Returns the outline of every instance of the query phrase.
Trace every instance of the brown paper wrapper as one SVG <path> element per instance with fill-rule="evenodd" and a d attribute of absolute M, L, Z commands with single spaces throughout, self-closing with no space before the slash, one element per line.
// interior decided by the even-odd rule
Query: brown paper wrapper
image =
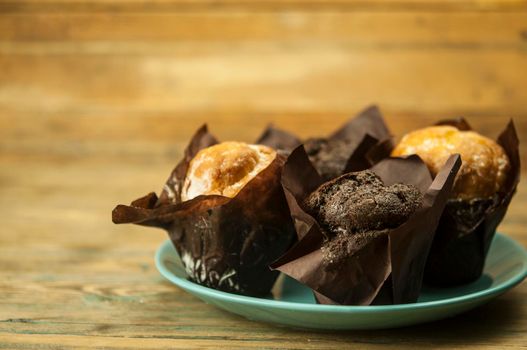
<path fill-rule="evenodd" d="M 300 139 L 294 135 L 284 130 L 274 127 L 272 124 L 268 126 L 257 140 L 256 143 L 258 144 L 265 145 L 288 154 L 302 143 Z"/>
<path fill-rule="evenodd" d="M 328 137 L 317 139 L 334 145 L 340 143 L 346 144 L 344 157 L 337 154 L 337 150 L 332 150 L 326 160 L 321 163 L 313 160 L 314 155 L 310 157 L 315 167 L 324 180 L 328 181 L 345 173 L 367 169 L 379 161 L 389 156 L 393 148 L 393 142 L 392 137 L 378 107 L 376 106 L 370 106 L 351 119 Z M 328 166 L 328 162 L 334 165 Z M 334 169 L 336 164 L 338 167 Z"/>
<path fill-rule="evenodd" d="M 153 193 L 134 201 L 130 206 L 118 205 L 113 211 L 112 215 L 114 223 L 131 223 L 165 229 L 179 254 L 190 280 L 217 289 L 229 292 L 248 295 L 261 296 L 269 293 L 278 275 L 278 271 L 271 271 L 268 265 L 286 251 L 294 241 L 295 233 L 280 181 L 282 168 L 286 158 L 282 155 L 278 155 L 269 166 L 257 175 L 233 198 L 214 195 L 203 195 L 182 203 L 180 194 L 182 186 L 190 161 L 198 151 L 219 142 L 203 126 L 195 134 L 187 148 L 183 159 L 176 167 L 167 181 L 159 198 Z"/>
<path fill-rule="evenodd" d="M 459 156 L 452 156 L 433 181 L 425 164 L 416 155 L 405 158 L 389 158 L 380 162 L 371 169 L 388 185 L 399 183 L 413 184 L 424 194 L 422 206 L 403 224 L 395 229 L 387 230 L 385 234 L 373 235 L 357 241 L 355 252 L 343 263 L 336 266 L 329 266 L 324 260 L 321 248 L 325 239 L 324 235 L 315 218 L 303 210 L 301 204 L 307 196 L 323 182 L 312 166 L 303 148 L 299 147 L 292 152 L 284 167 L 282 182 L 300 241 L 271 266 L 313 289 L 317 302 L 325 304 L 361 305 L 380 304 L 394 304 L 415 302 L 419 296 L 425 263 L 437 224 L 451 191 L 454 180 L 461 163 Z"/>
<path fill-rule="evenodd" d="M 377 162 L 389 156 L 393 148 L 393 142 L 392 137 L 378 107 L 376 106 L 370 106 L 351 119 L 330 135 L 326 137 L 316 139 L 325 142 L 332 143 L 343 141 L 346 143 L 346 157 L 341 161 L 342 167 L 339 171 L 330 176 L 323 176 L 327 180 L 336 177 L 348 172 L 368 169 Z M 258 139 L 257 143 L 269 146 L 288 154 L 302 143 L 301 139 L 293 134 L 270 125 L 267 128 Z M 325 171 L 319 168 L 319 173 L 325 174 Z"/>
<path fill-rule="evenodd" d="M 450 199 L 440 220 L 427 262 L 425 272 L 425 283 L 436 286 L 452 286 L 471 282 L 479 278 L 482 273 L 487 253 L 498 226 L 505 214 L 517 187 L 521 173 L 519 150 L 519 142 L 513 122 L 511 120 L 496 140 L 504 149 L 510 161 L 511 169 L 506 183 L 502 191 L 496 195 L 494 199 L 481 199 L 468 202 L 454 199 Z M 470 126 L 463 118 L 438 122 L 438 125 L 452 125 L 461 130 L 471 130 Z"/>

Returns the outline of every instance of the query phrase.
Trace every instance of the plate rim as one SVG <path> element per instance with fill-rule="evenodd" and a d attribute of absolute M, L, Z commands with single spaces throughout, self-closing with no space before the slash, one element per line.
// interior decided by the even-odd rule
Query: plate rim
<path fill-rule="evenodd" d="M 269 299 L 240 295 L 217 290 L 181 278 L 173 274 L 170 270 L 166 268 L 162 261 L 162 256 L 165 250 L 170 248 L 174 249 L 170 239 L 165 240 L 157 249 L 155 255 L 155 263 L 156 267 L 162 276 L 172 283 L 185 290 L 190 290 L 200 296 L 204 296 L 225 301 L 240 303 L 246 305 L 278 309 L 294 309 L 298 311 L 343 313 L 358 312 L 378 313 L 382 312 L 427 309 L 474 301 L 499 295 L 522 282 L 527 276 L 527 250 L 514 239 L 500 233 L 496 233 L 495 239 L 498 237 L 507 241 L 522 253 L 524 258 L 521 271 L 506 281 L 494 287 L 471 293 L 455 297 L 432 301 L 403 304 L 389 305 L 333 305 L 301 303 Z"/>

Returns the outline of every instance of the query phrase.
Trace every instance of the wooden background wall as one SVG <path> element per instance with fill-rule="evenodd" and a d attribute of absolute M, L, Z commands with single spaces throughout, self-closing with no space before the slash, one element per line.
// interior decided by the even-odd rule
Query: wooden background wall
<path fill-rule="evenodd" d="M 396 135 L 444 117 L 463 115 L 484 132 L 495 134 L 506 118 L 514 117 L 522 134 L 527 132 L 527 1 L 400 1 L 318 0 L 292 1 L 122 0 L 28 0 L 12 1 L 0 0 L 0 146 L 4 150 L 30 154 L 57 154 L 63 156 L 91 156 L 103 152 L 108 156 L 159 156 L 176 144 L 182 145 L 198 125 L 206 121 L 220 137 L 229 138 L 254 138 L 268 121 L 306 136 L 328 132 L 353 113 L 371 103 L 379 103 Z"/>
<path fill-rule="evenodd" d="M 404 330 L 337 334 L 296 331 L 243 320 L 204 304 L 162 280 L 153 266 L 154 251 L 166 237 L 162 231 L 133 226 L 114 226 L 110 220 L 111 208 L 154 190 L 159 190 L 194 130 L 206 121 L 221 139 L 253 140 L 269 121 L 305 137 L 328 133 L 366 105 L 378 102 L 396 136 L 446 117 L 465 115 L 478 130 L 494 137 L 512 116 L 523 141 L 527 140 L 527 1 L 429 0 L 226 0 L 0 0 L 0 348 L 74 348 L 192 348 L 341 348 L 347 344 L 376 348 L 385 344 L 423 348 L 476 346 L 493 349 L 526 345 L 527 289 L 525 283 L 490 305 L 451 320 Z M 527 246 L 525 207 L 527 198 L 527 186 L 522 183 L 500 230 Z M 527 148 L 521 144 L 524 163 Z"/>

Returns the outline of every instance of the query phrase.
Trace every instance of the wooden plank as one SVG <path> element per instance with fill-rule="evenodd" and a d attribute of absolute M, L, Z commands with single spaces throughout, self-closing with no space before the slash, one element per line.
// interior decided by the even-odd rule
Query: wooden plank
<path fill-rule="evenodd" d="M 41 348 L 184 349 L 249 348 L 284 349 L 401 348 L 475 348 L 482 349 L 523 348 L 527 331 L 527 284 L 523 284 L 485 306 L 451 319 L 404 329 L 369 332 L 322 332 L 288 329 L 246 320 L 211 307 L 161 279 L 152 262 L 155 250 L 166 237 L 163 231 L 134 226 L 116 226 L 109 221 L 114 204 L 127 202 L 150 191 L 158 191 L 194 130 L 205 121 L 221 139 L 253 140 L 269 121 L 304 137 L 328 133 L 360 109 L 373 102 L 379 103 L 393 132 L 399 136 L 409 130 L 430 124 L 441 118 L 465 115 L 480 132 L 494 137 L 510 117 L 514 117 L 522 141 L 527 136 L 526 89 L 527 1 L 309 0 L 228 0 L 220 2 L 208 0 L 0 0 L 0 254 L 0 348 L 30 349 Z M 525 208 L 527 201 L 527 185 L 522 182 L 500 229 L 527 247 Z M 527 165 L 527 145 L 521 144 L 522 162 Z"/>
<path fill-rule="evenodd" d="M 403 346 L 413 348 L 436 348 L 440 346 L 493 349 L 499 346 L 520 347 L 524 344 L 526 305 L 527 290 L 524 284 L 488 305 L 452 319 L 406 329 L 369 332 L 318 332 L 287 329 L 245 320 L 209 306 L 161 280 L 152 264 L 153 251 L 166 236 L 160 231 L 139 227 L 110 225 L 108 213 L 114 202 L 143 191 L 166 175 L 166 164 L 117 163 L 102 157 L 95 160 L 28 160 L 25 156 L 17 159 L 0 158 L 0 200 L 3 226 L 7 234 L 0 234 L 0 289 L 5 297 L 0 300 L 0 346 L 6 348 L 29 348 L 38 346 L 141 348 L 155 348 L 163 346 L 194 348 L 213 348 L 219 345 L 237 348 L 341 348 L 349 345 L 373 349 L 383 346 Z M 527 187 L 523 184 L 502 228 L 507 231 L 516 224 L 522 229 L 511 235 L 527 245 L 523 231 L 523 209 Z M 458 329 L 463 329 L 463 337 L 459 337 Z M 20 247 L 25 248 L 22 258 Z"/>
<path fill-rule="evenodd" d="M 527 15 L 527 11 L 506 13 L 484 12 L 451 13 L 445 12 L 401 12 L 355 13 L 335 11 L 308 12 L 291 10 L 278 14 L 271 12 L 227 11 L 213 12 L 208 11 L 177 13 L 123 13 L 111 14 L 105 13 L 47 14 L 6 14 L 0 18 L 0 40 L 29 42 L 40 41 L 78 42 L 93 41 L 132 41 L 137 42 L 164 41 L 186 40 L 200 42 L 263 42 L 270 41 L 287 42 L 297 40 L 317 43 L 321 41 L 371 49 L 387 47 L 392 49 L 442 47 L 469 49 L 520 49 L 525 47 Z"/>
<path fill-rule="evenodd" d="M 178 11 L 206 9 L 214 11 L 220 9 L 244 9 L 273 11 L 294 8 L 298 8 L 318 11 L 322 9 L 337 9 L 345 11 L 413 11 L 417 10 L 438 11 L 512 11 L 525 10 L 527 6 L 526 0 L 448 0 L 444 1 L 432 0 L 373 0 L 369 1 L 361 0 L 305 0 L 301 1 L 295 0 L 261 0 L 257 1 L 249 0 L 225 0 L 220 2 L 212 0 L 154 0 L 150 1 L 138 0 L 98 0 L 94 1 L 82 0 L 0 0 L 0 10 L 4 12 L 64 12 L 87 11 L 95 12 L 100 11 L 150 12 L 161 11 Z"/>
<path fill-rule="evenodd" d="M 116 203 L 125 202 L 151 190 L 158 190 L 181 151 L 172 160 L 153 158 L 146 160 L 114 159 L 102 151 L 89 157 L 65 158 L 42 155 L 38 158 L 14 154 L 0 156 L 0 199 L 2 227 L 0 231 L 0 316 L 0 348 L 68 347 L 91 348 L 109 347 L 118 349 L 167 347 L 193 349 L 225 347 L 234 348 L 313 349 L 318 348 L 339 349 L 349 346 L 371 349 L 382 347 L 434 348 L 441 347 L 496 349 L 500 347 L 522 348 L 526 335 L 527 287 L 525 283 L 487 305 L 452 319 L 404 329 L 369 332 L 322 332 L 295 330 L 253 322 L 221 311 L 196 299 L 162 280 L 152 263 L 153 252 L 166 237 L 162 231 L 141 227 L 111 225 L 109 212 Z M 527 197 L 527 187 L 523 182 L 500 229 L 526 245 L 524 208 Z M 236 129 L 240 138 L 247 139 L 251 136 L 247 129 Z M 39 133 L 54 132 L 52 123 L 49 128 L 39 128 Z M 88 133 L 85 138 L 97 140 L 97 135 Z M 88 127 L 87 123 L 78 126 L 81 130 Z"/>
<path fill-rule="evenodd" d="M 116 49 L 111 43 L 100 51 L 97 46 L 88 45 L 83 54 L 78 54 L 78 47 L 58 47 L 58 52 L 50 56 L 49 48 L 40 48 L 49 54 L 42 55 L 38 47 L 34 53 L 5 54 L 0 57 L 0 109 L 18 112 L 48 112 L 71 111 L 80 106 L 86 111 L 131 113 L 135 111 L 173 112 L 240 111 L 287 114 L 292 111 L 335 111 L 346 114 L 352 106 L 363 106 L 375 101 L 388 109 L 412 111 L 418 109 L 426 113 L 463 110 L 518 115 L 525 113 L 527 70 L 521 68 L 527 60 L 527 51 L 483 51 L 439 49 L 429 50 L 406 49 L 398 50 L 358 50 L 337 45 L 297 45 L 286 47 L 271 45 L 251 45 L 235 47 L 228 45 L 167 45 L 127 46 Z"/>
<path fill-rule="evenodd" d="M 208 124 L 212 132 L 224 141 L 237 139 L 249 142 L 254 141 L 269 122 L 303 137 L 322 136 L 335 130 L 360 109 L 353 106 L 348 114 L 329 110 L 325 112 L 264 113 L 235 111 L 223 113 L 206 112 L 200 113 L 180 113 L 172 112 L 130 113 L 118 114 L 93 112 L 80 114 L 76 112 L 58 113 L 26 113 L 0 112 L 0 149 L 2 154 L 38 157 L 56 156 L 65 158 L 88 157 L 97 157 L 103 154 L 107 157 L 146 161 L 150 159 L 157 161 L 167 161 L 176 157 L 197 128 L 204 123 Z M 442 119 L 465 115 L 477 131 L 494 138 L 504 127 L 508 116 L 499 113 L 479 114 L 450 111 L 427 114 L 423 112 L 397 111 L 381 107 L 391 130 L 397 138 L 413 129 L 430 125 Z M 514 115 L 515 124 L 521 136 L 527 135 L 527 119 L 525 115 Z M 527 154 L 527 145 L 521 144 L 522 155 Z M 245 131 L 240 134 L 240 129 Z"/>
<path fill-rule="evenodd" d="M 0 335 L 0 346 L 19 348 L 21 345 L 23 349 L 30 345 L 38 346 L 55 347 L 66 346 L 72 349 L 80 348 L 97 349 L 103 348 L 120 349 L 164 349 L 168 348 L 181 349 L 216 349 L 220 348 L 239 349 L 278 349 L 278 346 L 287 346 L 287 349 L 317 349 L 319 345 L 309 339 L 303 340 L 298 343 L 291 343 L 284 339 L 278 345 L 276 339 L 262 340 L 243 340 L 239 341 L 225 337 L 207 339 L 203 339 L 199 336 L 194 336 L 181 338 L 175 335 L 164 338 L 134 337 L 87 336 L 55 335 L 24 335 L 17 338 L 5 338 Z M 325 349 L 341 349 L 350 343 L 328 340 L 323 343 Z M 378 349 L 385 346 L 383 345 L 368 344 L 368 349 Z M 419 348 L 415 346 L 411 346 L 412 349 Z M 358 345 L 366 345 L 358 342 Z"/>

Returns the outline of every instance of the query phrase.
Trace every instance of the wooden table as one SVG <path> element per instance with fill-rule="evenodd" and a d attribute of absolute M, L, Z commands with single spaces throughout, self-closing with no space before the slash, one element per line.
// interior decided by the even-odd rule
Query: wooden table
<path fill-rule="evenodd" d="M 466 115 L 480 132 L 494 136 L 510 116 L 514 118 L 522 140 L 527 140 L 527 1 L 464 1 L 310 0 L 229 0 L 220 3 L 208 0 L 85 0 L 0 0 L 0 281 L 0 348 L 26 349 L 91 348 L 125 349 L 132 348 L 257 348 L 278 349 L 411 347 L 416 348 L 525 348 L 527 344 L 527 282 L 486 305 L 452 319 L 404 329 L 369 332 L 321 332 L 290 329 L 249 321 L 209 306 L 161 279 L 153 264 L 154 251 L 166 237 L 162 231 L 132 226 L 114 226 L 110 219 L 111 208 L 161 186 L 193 131 L 205 121 L 221 139 L 253 140 L 269 121 L 304 136 L 327 133 L 370 102 L 379 102 L 395 135 L 448 116 Z M 522 183 L 500 230 L 527 247 L 526 224 L 527 184 Z M 521 144 L 524 164 L 527 149 Z"/>

